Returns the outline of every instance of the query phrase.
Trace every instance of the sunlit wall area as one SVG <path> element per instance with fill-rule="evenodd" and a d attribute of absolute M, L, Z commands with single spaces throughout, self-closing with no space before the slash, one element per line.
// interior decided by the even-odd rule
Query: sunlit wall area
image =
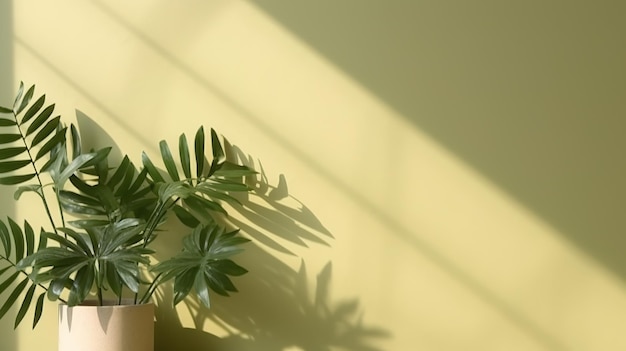
<path fill-rule="evenodd" d="M 477 350 L 618 350 L 626 347 L 620 327 L 626 323 L 626 293 L 623 279 L 607 264 L 568 236 L 564 229 L 477 164 L 442 141 L 412 113 L 435 115 L 450 125 L 466 123 L 464 105 L 451 101 L 437 109 L 426 102 L 423 111 L 405 109 L 388 95 L 377 93 L 376 84 L 343 67 L 316 42 L 298 32 L 269 7 L 246 1 L 90 1 L 68 0 L 53 2 L 23 0 L 14 5 L 12 46 L 14 87 L 22 80 L 53 100 L 68 122 L 76 122 L 92 146 L 116 145 L 139 165 L 141 152 L 158 155 L 158 141 L 165 138 L 174 146 L 180 133 L 192 135 L 199 126 L 212 127 L 228 138 L 232 153 L 248 159 L 261 173 L 258 189 L 242 207 L 230 209 L 231 221 L 255 242 L 240 258 L 250 273 L 235 281 L 240 292 L 229 298 L 216 298 L 212 311 L 199 311 L 194 300 L 179 308 L 177 317 L 164 305 L 158 315 L 166 316 L 156 349 L 233 350 Z M 34 331 L 22 327 L 15 334 L 21 350 L 48 348 L 56 342 L 55 310 L 50 304 L 43 324 Z M 436 22 L 423 24 L 420 33 L 401 27 L 399 41 L 410 41 L 419 34 L 429 33 L 423 50 L 437 46 L 447 35 Z M 419 102 L 424 91 L 445 102 L 446 89 L 432 89 L 416 77 L 415 91 L 398 90 Z M 463 66 L 463 58 L 442 60 L 459 74 L 480 67 L 489 72 L 490 61 Z M 413 62 L 399 59 L 396 65 L 381 67 L 380 76 L 414 72 Z M 534 103 L 513 90 L 503 95 L 514 105 L 523 106 Z M 545 102 L 533 108 L 546 112 L 567 101 Z M 543 150 L 522 151 L 527 141 L 520 141 L 518 153 L 530 159 Z M 517 129 L 502 129 L 501 140 L 516 140 Z M 556 140 L 569 136 L 567 127 L 550 131 Z M 373 37 L 368 50 L 386 50 L 380 39 Z M 371 21 L 394 23 L 392 18 L 374 16 Z M 520 28 L 520 38 L 533 25 L 531 21 Z M 472 83 L 476 90 L 490 83 L 479 80 Z M 346 13 L 341 19 L 350 28 L 352 18 Z M 572 83 L 554 81 L 550 82 L 565 89 Z M 18 215 L 28 216 L 27 208 L 17 207 Z M 594 179 L 576 184 L 593 188 Z M 395 2 L 379 1 L 377 6 L 394 6 Z M 530 53 L 518 51 L 520 63 Z M 346 41 L 343 50 L 350 52 L 352 43 Z M 480 109 L 489 114 L 489 104 Z"/>

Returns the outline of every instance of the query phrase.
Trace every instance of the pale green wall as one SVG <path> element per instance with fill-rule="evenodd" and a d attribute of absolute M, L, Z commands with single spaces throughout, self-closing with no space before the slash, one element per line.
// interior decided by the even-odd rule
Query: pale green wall
<path fill-rule="evenodd" d="M 199 310 L 193 302 L 178 309 L 178 317 L 167 307 L 159 308 L 158 350 L 264 351 L 323 350 L 465 350 L 469 351 L 586 350 L 620 350 L 625 348 L 626 303 L 623 217 L 626 169 L 620 155 L 626 147 L 625 128 L 626 60 L 624 6 L 620 1 L 579 1 L 392 1 L 322 0 L 305 2 L 212 0 L 171 2 L 154 0 L 56 1 L 21 0 L 13 9 L 14 35 L 0 43 L 13 52 L 14 62 L 2 64 L 16 82 L 3 82 L 1 102 L 9 101 L 18 80 L 37 85 L 70 121 L 80 109 L 78 122 L 94 146 L 114 142 L 138 162 L 142 149 L 155 155 L 160 138 L 175 142 L 180 132 L 193 133 L 199 124 L 219 129 L 245 155 L 262 164 L 270 184 L 281 190 L 262 189 L 241 209 L 232 209 L 233 221 L 256 242 L 240 259 L 251 272 L 237 281 L 240 292 L 229 299 L 218 298 L 212 311 Z M 19 350 L 56 349 L 55 307 L 51 304 L 38 330 L 2 328 L 0 337 L 17 339 Z M 179 240 L 165 237 L 160 245 L 173 248 Z M 26 206 L 11 209 L 18 216 L 28 215 Z"/>
<path fill-rule="evenodd" d="M 401 113 L 408 120 L 427 133 L 559 230 L 566 238 L 625 280 L 626 272 L 623 250 L 626 245 L 624 208 L 626 169 L 623 159 L 626 106 L 626 48 L 624 44 L 626 3 L 617 1 L 516 1 L 398 1 L 322 0 L 303 3 L 274 0 L 258 0 L 259 6 L 339 67 Z"/>
<path fill-rule="evenodd" d="M 13 32 L 12 1 L 1 1 L 0 4 L 0 98 L 0 104 L 4 106 L 10 105 L 14 89 L 13 62 Z M 11 319 L 6 318 L 0 322 L 0 336 L 7 350 L 14 350 L 16 347 L 14 335 L 7 331 L 12 330 L 13 324 Z M 8 200 L 12 198 L 12 190 L 4 188 L 0 188 L 0 197 L 2 200 L 0 203 L 0 216 L 3 218 L 8 215 L 12 215 L 13 211 L 11 204 Z"/>

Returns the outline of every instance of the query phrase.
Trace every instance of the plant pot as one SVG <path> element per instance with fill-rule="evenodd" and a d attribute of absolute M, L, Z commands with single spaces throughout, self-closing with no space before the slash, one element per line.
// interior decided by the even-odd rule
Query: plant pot
<path fill-rule="evenodd" d="M 137 305 L 129 304 L 100 306 L 85 303 L 87 304 L 71 307 L 64 304 L 59 305 L 59 330 L 58 351 L 154 351 L 154 304 L 143 304 Z"/>

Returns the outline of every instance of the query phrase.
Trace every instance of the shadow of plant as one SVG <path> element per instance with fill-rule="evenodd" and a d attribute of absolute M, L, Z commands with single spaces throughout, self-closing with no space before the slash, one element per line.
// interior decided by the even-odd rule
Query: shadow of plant
<path fill-rule="evenodd" d="M 258 177 L 247 177 L 246 182 L 254 191 L 250 193 L 242 193 L 236 194 L 242 205 L 234 208 L 239 214 L 228 217 L 228 221 L 249 235 L 257 242 L 279 252 L 295 255 L 288 249 L 279 243 L 278 239 L 304 247 L 309 247 L 308 243 L 314 243 L 329 246 L 328 242 L 333 236 L 306 205 L 290 194 L 285 176 L 280 174 L 277 186 L 271 185 L 260 162 L 255 163 L 251 156 L 246 156 L 244 152 L 237 147 L 230 144 L 225 139 L 225 149 L 228 157 L 259 171 Z"/>
<path fill-rule="evenodd" d="M 331 299 L 332 266 L 330 262 L 318 273 L 314 296 L 310 296 L 305 262 L 300 260 L 300 268 L 295 270 L 277 256 L 298 258 L 290 247 L 308 248 L 311 243 L 328 246 L 333 237 L 307 206 L 289 194 L 286 178 L 280 174 L 277 186 L 270 184 L 260 162 L 256 167 L 252 159 L 226 140 L 224 145 L 227 157 L 260 169 L 257 177 L 251 177 L 245 180 L 254 190 L 249 193 L 236 195 L 241 204 L 232 206 L 228 217 L 219 219 L 228 225 L 239 228 L 253 241 L 237 259 L 250 272 L 234 282 L 241 292 L 226 298 L 213 293 L 211 310 L 204 308 L 196 298 L 188 297 L 182 304 L 193 320 L 193 327 L 183 326 L 178 311 L 171 306 L 172 296 L 171 287 L 164 286 L 155 293 L 153 299 L 157 306 L 156 312 L 155 351 L 176 351 L 199 350 L 281 351 L 294 350 L 319 351 L 341 350 L 352 351 L 373 351 L 380 350 L 371 344 L 378 339 L 389 337 L 390 333 L 379 328 L 365 326 L 361 319 L 358 299 L 336 302 Z M 98 137 L 89 139 L 97 144 L 100 140 L 114 147 L 114 152 L 119 152 L 112 138 L 84 113 L 77 110 L 79 129 Z M 162 235 L 157 240 L 174 255 L 180 247 L 180 237 L 173 235 Z M 208 323 L 212 323 L 227 331 L 225 336 L 219 337 L 203 331 Z M 181 224 L 171 220 L 167 225 L 175 228 Z"/>
<path fill-rule="evenodd" d="M 389 332 L 379 328 L 365 326 L 360 318 L 359 303 L 357 299 L 334 303 L 330 298 L 330 291 L 332 267 L 330 262 L 317 276 L 317 284 L 314 296 L 309 296 L 305 262 L 301 263 L 299 271 L 295 272 L 269 257 L 262 262 L 257 259 L 257 265 L 249 276 L 253 278 L 239 284 L 245 293 L 225 299 L 221 299 L 210 311 L 203 308 L 198 302 L 193 300 L 186 302 L 186 306 L 195 318 L 196 328 L 183 328 L 173 309 L 159 308 L 156 326 L 156 351 L 177 350 L 185 351 L 198 350 L 280 351 L 287 350 L 326 351 L 336 350 L 357 351 L 376 351 L 380 349 L 371 344 L 378 339 L 390 337 Z M 234 331 L 221 338 L 199 330 L 207 319 Z"/>
<path fill-rule="evenodd" d="M 189 298 L 185 302 L 185 307 L 194 320 L 195 328 L 184 328 L 172 307 L 161 306 L 157 317 L 156 332 L 156 351 L 176 350 L 210 350 L 271 351 L 294 350 L 319 351 L 341 350 L 358 351 L 373 351 L 380 350 L 371 344 L 378 339 L 389 337 L 390 333 L 380 328 L 364 326 L 361 318 L 358 298 L 334 303 L 331 298 L 332 266 L 330 262 L 318 273 L 314 296 L 310 296 L 310 287 L 307 280 L 306 262 L 301 261 L 297 272 L 271 252 L 296 256 L 283 242 L 307 248 L 310 242 L 326 246 L 332 235 L 304 204 L 289 194 L 286 178 L 280 174 L 277 186 L 270 185 L 263 169 L 259 163 L 259 175 L 246 181 L 255 191 L 239 197 L 242 205 L 232 208 L 236 212 L 227 218 L 228 222 L 242 230 L 255 244 L 247 247 L 245 253 L 238 258 L 242 265 L 249 269 L 249 274 L 236 282 L 241 292 L 227 298 L 216 296 L 211 310 L 204 309 L 199 302 Z M 227 144 L 226 150 L 229 157 L 254 167 L 254 162 L 236 147 Z M 218 337 L 201 331 L 208 320 L 230 331 L 225 337 Z M 161 296 L 165 302 L 171 299 L 167 296 Z"/>

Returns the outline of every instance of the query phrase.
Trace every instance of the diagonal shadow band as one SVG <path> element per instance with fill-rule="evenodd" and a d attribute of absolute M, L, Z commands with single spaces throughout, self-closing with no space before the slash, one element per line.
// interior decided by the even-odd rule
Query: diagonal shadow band
<path fill-rule="evenodd" d="M 305 160 L 311 169 L 325 178 L 347 196 L 360 203 L 363 209 L 370 214 L 380 219 L 391 231 L 404 240 L 418 252 L 436 264 L 446 273 L 463 284 L 467 290 L 491 307 L 522 332 L 544 345 L 549 350 L 563 350 L 567 349 L 559 339 L 552 335 L 481 282 L 456 264 L 453 260 L 447 257 L 423 240 L 410 230 L 399 223 L 373 203 L 350 186 L 336 177 L 299 148 L 289 144 L 279 133 L 263 123 L 261 119 L 239 104 L 227 94 L 203 78 L 195 71 L 139 30 L 126 21 L 109 8 L 99 1 L 91 2 L 117 23 L 144 42 L 155 54 L 163 57 L 173 66 L 201 86 L 208 92 L 221 99 L 235 111 L 254 125 L 262 132 L 272 137 L 277 143 L 282 145 L 300 159 Z M 107 113 L 118 120 L 120 124 L 124 125 L 123 120 L 109 110 L 78 83 L 20 38 L 15 37 L 15 41 L 93 103 Z M 141 141 L 148 145 L 150 141 Z"/>

